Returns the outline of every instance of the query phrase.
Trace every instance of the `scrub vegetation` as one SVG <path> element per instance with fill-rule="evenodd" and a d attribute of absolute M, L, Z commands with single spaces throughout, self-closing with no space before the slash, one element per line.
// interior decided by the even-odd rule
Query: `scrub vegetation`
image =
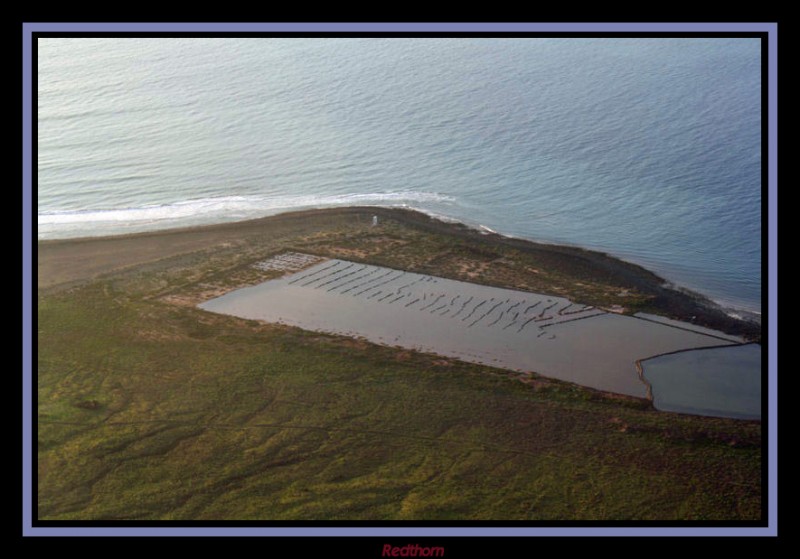
<path fill-rule="evenodd" d="M 657 412 L 647 400 L 604 393 L 526 373 L 512 372 L 353 339 L 203 312 L 193 305 L 223 291 L 263 281 L 281 272 L 257 270 L 253 264 L 272 255 L 292 251 L 334 257 L 470 281 L 563 296 L 582 304 L 653 312 L 678 318 L 691 311 L 700 323 L 757 339 L 758 327 L 724 318 L 691 295 L 662 292 L 661 281 L 645 270 L 589 251 L 513 241 L 438 222 L 411 212 L 370 208 L 310 212 L 212 228 L 93 241 L 39 243 L 38 341 L 37 368 L 38 517 L 42 519 L 275 520 L 759 520 L 761 513 L 761 423 Z M 116 243 L 126 243 L 125 251 L 104 250 Z M 370 225 L 373 214 L 381 216 L 378 227 Z"/>

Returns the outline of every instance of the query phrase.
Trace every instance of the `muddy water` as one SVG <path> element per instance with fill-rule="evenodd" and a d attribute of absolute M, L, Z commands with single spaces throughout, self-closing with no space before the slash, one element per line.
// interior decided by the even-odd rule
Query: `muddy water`
<path fill-rule="evenodd" d="M 234 291 L 200 305 L 204 310 L 252 319 L 283 323 L 307 329 L 362 337 L 374 342 L 418 350 L 514 370 L 529 371 L 603 390 L 641 397 L 647 395 L 647 386 L 639 377 L 635 364 L 636 360 L 669 351 L 722 345 L 730 342 L 707 335 L 632 317 L 611 314 L 558 297 L 491 287 L 339 260 L 327 260 L 303 271 L 258 285 Z"/>
<path fill-rule="evenodd" d="M 749 344 L 729 347 L 688 351 L 650 359 L 642 363 L 645 378 L 653 385 L 654 404 L 657 409 L 686 413 L 747 419 L 761 419 L 761 345 Z"/>

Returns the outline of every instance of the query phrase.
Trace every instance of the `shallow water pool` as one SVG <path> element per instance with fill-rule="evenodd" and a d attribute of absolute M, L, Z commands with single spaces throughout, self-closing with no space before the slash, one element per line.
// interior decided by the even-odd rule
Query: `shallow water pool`
<path fill-rule="evenodd" d="M 555 296 L 485 286 L 416 273 L 334 259 L 321 262 L 302 271 L 250 287 L 239 289 L 201 304 L 205 310 L 244 318 L 283 323 L 306 329 L 365 338 L 376 343 L 406 348 L 517 371 L 531 372 L 601 390 L 643 398 L 647 396 L 647 384 L 640 378 L 636 365 L 637 360 L 664 353 L 732 343 L 717 336 L 629 316 L 621 316 Z"/>
<path fill-rule="evenodd" d="M 651 383 L 655 408 L 660 410 L 741 419 L 761 419 L 761 347 L 758 343 L 717 348 L 692 350 L 653 358 L 642 362 L 643 373 L 646 380 Z"/>

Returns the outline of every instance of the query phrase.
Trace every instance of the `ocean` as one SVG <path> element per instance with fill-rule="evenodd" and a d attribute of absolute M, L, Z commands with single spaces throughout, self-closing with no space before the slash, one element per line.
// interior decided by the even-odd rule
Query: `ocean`
<path fill-rule="evenodd" d="M 51 239 L 115 234 L 242 220 L 299 209 L 353 205 L 402 206 L 512 236 L 597 249 L 648 267 L 675 285 L 703 293 L 729 309 L 761 313 L 761 52 L 758 38 L 326 38 L 173 38 L 39 38 L 37 42 L 38 239 Z"/>

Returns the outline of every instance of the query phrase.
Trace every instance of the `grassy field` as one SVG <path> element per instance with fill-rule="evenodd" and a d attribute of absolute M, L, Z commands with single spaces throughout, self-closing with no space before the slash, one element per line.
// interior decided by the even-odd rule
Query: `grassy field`
<path fill-rule="evenodd" d="M 379 229 L 367 229 L 359 220 L 333 218 L 298 229 L 271 230 L 122 268 L 105 275 L 38 291 L 38 511 L 40 519 L 498 520 L 759 519 L 761 504 L 761 423 L 677 415 L 654 411 L 647 401 L 605 394 L 528 374 L 514 373 L 341 337 L 210 314 L 192 306 L 210 294 L 270 277 L 252 268 L 254 261 L 284 250 L 297 250 L 571 297 L 578 302 L 652 310 L 655 298 L 612 275 L 595 274 L 584 266 L 548 265 L 529 253 L 385 220 Z"/>

